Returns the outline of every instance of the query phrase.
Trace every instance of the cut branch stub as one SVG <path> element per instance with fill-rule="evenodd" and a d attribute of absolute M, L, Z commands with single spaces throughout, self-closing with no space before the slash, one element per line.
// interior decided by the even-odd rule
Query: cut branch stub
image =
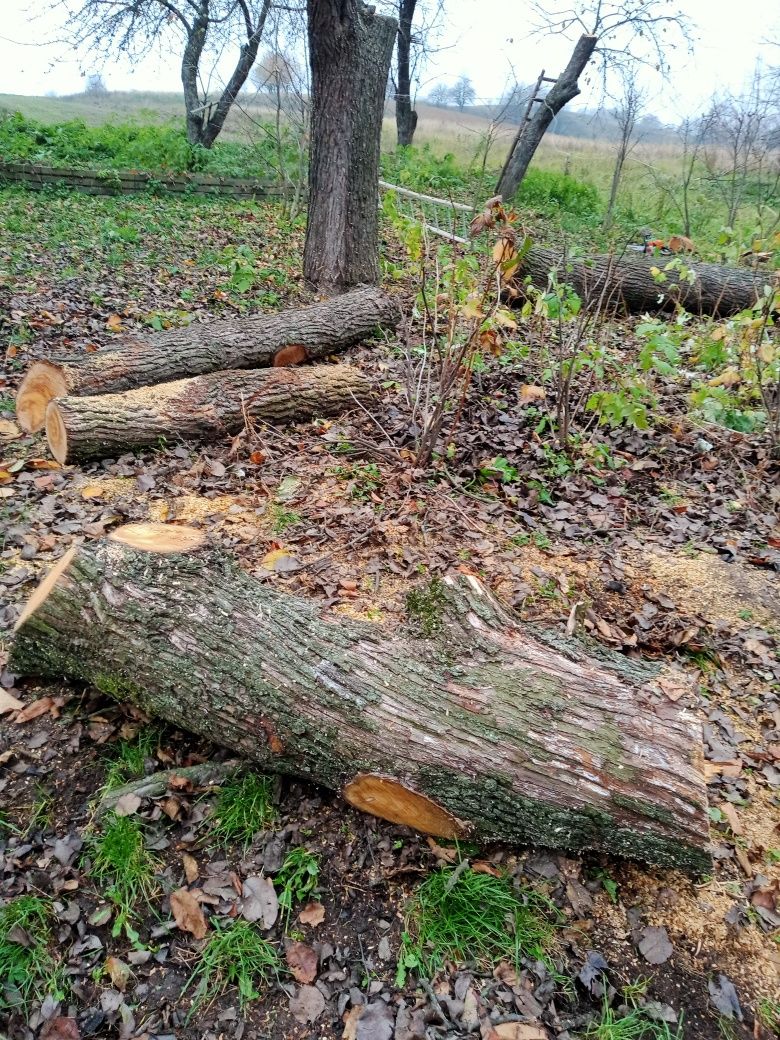
<path fill-rule="evenodd" d="M 706 790 L 701 770 L 701 730 L 694 715 L 666 697 L 660 671 L 592 646 L 521 627 L 474 576 L 446 576 L 436 636 L 423 640 L 402 626 L 387 627 L 321 612 L 309 601 L 279 593 L 246 574 L 189 528 L 135 524 L 70 551 L 34 594 L 18 624 L 9 667 L 15 673 L 75 677 L 165 720 L 230 748 L 264 768 L 307 779 L 343 793 L 353 805 L 435 834 L 581 850 L 596 849 L 695 872 L 710 870 Z"/>
<path fill-rule="evenodd" d="M 414 790 L 395 778 L 361 773 L 343 788 L 343 796 L 348 803 L 360 810 L 392 822 L 405 825 L 426 834 L 451 839 L 465 837 L 470 831 L 469 826 L 430 798 Z"/>

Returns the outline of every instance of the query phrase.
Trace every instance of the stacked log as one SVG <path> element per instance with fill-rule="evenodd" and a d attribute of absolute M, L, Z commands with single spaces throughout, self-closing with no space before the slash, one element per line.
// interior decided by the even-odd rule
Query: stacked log
<path fill-rule="evenodd" d="M 34 362 L 21 382 L 16 400 L 17 421 L 25 432 L 35 432 L 45 426 L 47 405 L 55 398 L 103 395 L 222 370 L 289 366 L 323 358 L 354 346 L 381 328 L 393 330 L 400 319 L 399 303 L 376 288 L 365 287 L 301 309 L 200 323 L 143 337 L 127 336 L 111 346 L 87 354 Z"/>

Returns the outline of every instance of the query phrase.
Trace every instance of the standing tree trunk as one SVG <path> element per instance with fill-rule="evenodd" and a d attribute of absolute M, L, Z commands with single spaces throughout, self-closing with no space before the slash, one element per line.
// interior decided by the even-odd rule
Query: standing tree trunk
<path fill-rule="evenodd" d="M 553 119 L 580 91 L 578 80 L 593 55 L 597 42 L 597 36 L 582 35 L 577 43 L 567 66 L 527 123 L 521 126 L 508 159 L 496 188 L 496 193 L 508 200 L 514 196 L 543 137 Z"/>
<path fill-rule="evenodd" d="M 669 701 L 664 691 L 681 677 L 601 651 L 593 657 L 584 644 L 521 628 L 475 577 L 446 577 L 435 591 L 422 592 L 422 619 L 436 632 L 424 639 L 403 626 L 387 627 L 320 611 L 308 601 L 279 593 L 236 568 L 224 555 L 204 548 L 205 534 L 193 528 L 142 524 L 119 528 L 106 540 L 73 546 L 34 593 L 19 620 L 9 666 L 17 674 L 77 677 L 172 723 L 202 734 L 276 772 L 304 777 L 338 791 L 359 809 L 442 836 L 531 843 L 575 850 L 596 849 L 694 871 L 710 870 L 706 790 L 701 773 L 701 727 L 693 714 Z"/>
<path fill-rule="evenodd" d="M 413 139 L 419 116 L 412 106 L 411 91 L 410 55 L 411 48 L 412 26 L 417 0 L 399 0 L 399 20 L 397 40 L 397 76 L 396 107 L 397 145 L 401 147 L 409 146 L 413 143 Z"/>
<path fill-rule="evenodd" d="M 387 78 L 397 26 L 395 19 L 379 15 L 359 0 L 308 0 L 308 28 L 312 83 L 312 122 L 308 221 L 304 254 L 304 277 L 317 288 L 338 292 L 360 283 L 374 283 L 379 281 L 378 242 L 378 191 L 380 144 Z"/>

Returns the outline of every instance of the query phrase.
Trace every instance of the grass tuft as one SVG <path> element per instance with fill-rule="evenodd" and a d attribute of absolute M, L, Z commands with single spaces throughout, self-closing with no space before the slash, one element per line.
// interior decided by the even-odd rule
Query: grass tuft
<path fill-rule="evenodd" d="M 48 900 L 32 895 L 25 895 L 13 899 L 0 909 L 0 1010 L 16 1008 L 28 1011 L 33 1001 L 41 1001 L 49 993 L 57 1000 L 62 1000 L 66 994 L 62 967 L 49 951 L 52 932 L 53 911 Z"/>
<path fill-rule="evenodd" d="M 518 967 L 523 957 L 546 960 L 555 940 L 556 928 L 561 919 L 561 913 L 548 898 L 532 889 L 516 889 L 509 877 L 498 877 L 474 871 L 464 864 L 434 872 L 422 883 L 406 907 L 402 946 L 398 964 L 397 985 L 404 985 L 408 969 L 412 969 L 431 979 L 449 962 L 460 963 L 470 960 L 486 968 L 505 958 Z"/>
<path fill-rule="evenodd" d="M 106 770 L 102 793 L 112 791 L 134 779 L 141 778 L 144 774 L 146 760 L 153 757 L 159 741 L 159 733 L 154 727 L 143 728 L 132 740 L 120 740 L 113 749 Z"/>
<path fill-rule="evenodd" d="M 250 923 L 239 919 L 226 927 L 215 921 L 216 928 L 204 946 L 194 970 L 184 987 L 184 993 L 196 984 L 190 1016 L 205 1003 L 207 1006 L 233 986 L 237 987 L 242 1010 L 249 1001 L 258 999 L 261 995 L 260 989 L 268 986 L 281 970 L 281 964 L 277 950 L 269 941 L 262 937 Z"/>
<path fill-rule="evenodd" d="M 673 1031 L 668 1023 L 652 1019 L 639 1007 L 615 1010 L 605 998 L 599 1019 L 591 1023 L 587 1031 L 583 1035 L 583 1040 L 683 1040 L 683 1025 L 682 1020 Z"/>
<path fill-rule="evenodd" d="M 257 832 L 265 829 L 275 818 L 276 811 L 272 801 L 273 783 L 271 778 L 255 773 L 245 773 L 230 778 L 222 784 L 213 811 L 213 824 L 210 835 L 215 842 L 223 847 L 233 842 L 238 842 L 246 849 Z"/>
<path fill-rule="evenodd" d="M 92 863 L 91 872 L 96 881 L 109 885 L 103 895 L 116 905 L 118 911 L 111 934 L 116 938 L 123 930 L 132 941 L 137 941 L 138 936 L 131 924 L 137 904 L 145 905 L 155 896 L 158 886 L 154 875 L 159 864 L 146 847 L 140 822 L 132 817 L 119 817 L 112 814 L 107 820 L 103 830 L 92 838 L 87 846 Z"/>
<path fill-rule="evenodd" d="M 319 874 L 319 862 L 318 857 L 302 846 L 292 850 L 287 854 L 279 872 L 274 879 L 275 885 L 279 892 L 279 906 L 285 922 L 289 919 L 293 904 L 303 902 L 316 890 Z"/>

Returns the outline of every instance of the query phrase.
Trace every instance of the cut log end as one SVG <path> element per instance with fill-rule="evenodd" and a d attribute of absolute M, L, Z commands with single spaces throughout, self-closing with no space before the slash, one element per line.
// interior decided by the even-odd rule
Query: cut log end
<path fill-rule="evenodd" d="M 47 407 L 54 398 L 65 395 L 68 391 L 67 382 L 61 369 L 57 366 L 48 362 L 40 361 L 32 365 L 20 384 L 16 399 L 16 414 L 18 423 L 25 432 L 32 433 L 43 428 L 47 420 Z"/>
<path fill-rule="evenodd" d="M 65 465 L 68 457 L 68 438 L 66 428 L 60 411 L 55 401 L 50 401 L 45 410 L 45 432 L 50 451 L 54 457 L 61 465 Z"/>
<path fill-rule="evenodd" d="M 391 822 L 408 826 L 420 832 L 439 837 L 453 839 L 465 836 L 469 830 L 469 826 L 428 797 L 404 785 L 396 779 L 370 774 L 359 774 L 343 789 L 343 796 L 348 803 L 358 809 Z"/>
<path fill-rule="evenodd" d="M 166 554 L 190 552 L 203 546 L 206 540 L 204 532 L 192 527 L 158 523 L 135 523 L 125 525 L 112 531 L 108 536 L 110 540 L 140 550 L 152 553 Z"/>
<path fill-rule="evenodd" d="M 27 601 L 21 614 L 14 627 L 15 632 L 19 630 L 46 600 L 62 575 L 66 573 L 79 546 L 73 545 L 53 567 L 46 575 Z"/>

